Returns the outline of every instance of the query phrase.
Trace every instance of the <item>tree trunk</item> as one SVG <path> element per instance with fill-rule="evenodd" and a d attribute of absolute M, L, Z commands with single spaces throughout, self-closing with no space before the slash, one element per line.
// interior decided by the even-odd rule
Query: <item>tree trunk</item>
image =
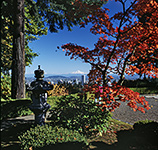
<path fill-rule="evenodd" d="M 24 0 L 13 0 L 14 3 L 13 4 L 15 10 L 14 13 L 14 21 L 13 38 L 13 52 L 12 73 L 12 98 L 15 99 L 25 98 L 25 58 L 24 41 Z"/>

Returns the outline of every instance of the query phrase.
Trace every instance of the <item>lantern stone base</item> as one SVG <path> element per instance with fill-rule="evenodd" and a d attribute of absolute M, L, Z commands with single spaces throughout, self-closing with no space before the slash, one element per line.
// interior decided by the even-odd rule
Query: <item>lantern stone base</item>
<path fill-rule="evenodd" d="M 35 125 L 41 125 L 39 126 L 45 125 L 46 113 L 51 106 L 47 103 L 45 105 L 40 107 L 34 106 L 33 105 L 29 106 L 30 110 L 35 114 Z"/>

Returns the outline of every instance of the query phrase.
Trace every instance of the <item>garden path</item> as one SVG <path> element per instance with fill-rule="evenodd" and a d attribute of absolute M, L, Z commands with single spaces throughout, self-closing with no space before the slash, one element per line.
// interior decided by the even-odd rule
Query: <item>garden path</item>
<path fill-rule="evenodd" d="M 148 101 L 151 108 L 151 109 L 146 111 L 146 113 L 143 113 L 139 111 L 134 112 L 128 105 L 127 107 L 127 103 L 123 102 L 122 101 L 120 107 L 116 109 L 113 113 L 113 118 L 119 120 L 133 125 L 136 122 L 140 120 L 147 120 L 145 119 L 152 120 L 158 122 L 158 95 L 141 95 L 144 96 L 147 101 Z"/>

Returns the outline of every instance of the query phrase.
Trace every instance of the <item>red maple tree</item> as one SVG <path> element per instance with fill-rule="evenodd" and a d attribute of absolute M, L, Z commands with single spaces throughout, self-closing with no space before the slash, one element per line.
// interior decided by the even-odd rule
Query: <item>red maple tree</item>
<path fill-rule="evenodd" d="M 120 105 L 120 102 L 115 100 L 115 97 L 118 96 L 120 101 L 124 102 L 127 101 L 127 105 L 131 107 L 135 111 L 139 110 L 145 114 L 145 109 L 150 109 L 149 105 L 145 98 L 140 96 L 139 92 L 134 92 L 128 88 L 123 86 L 123 82 L 125 78 L 125 74 L 129 75 L 140 74 L 145 74 L 154 78 L 158 78 L 158 69 L 156 64 L 154 63 L 158 61 L 158 0 L 134 0 L 129 3 L 131 4 L 127 6 L 126 4 L 129 0 L 114 0 L 122 4 L 122 11 L 115 13 L 111 18 L 108 14 L 109 10 L 108 8 L 95 8 L 89 16 L 81 23 L 81 27 L 85 27 L 89 22 L 92 23 L 92 28 L 91 26 L 90 32 L 96 35 L 100 33 L 100 37 L 94 45 L 94 49 L 85 48 L 76 44 L 70 43 L 63 45 L 62 47 L 66 52 L 66 56 L 70 56 L 72 60 L 80 58 L 86 63 L 91 64 L 91 69 L 88 75 L 89 77 L 89 84 L 85 86 L 85 91 L 89 91 L 97 95 L 99 94 L 101 98 L 102 103 L 101 105 L 103 110 L 108 108 L 111 112 Z M 113 74 L 111 73 L 119 75 L 119 81 L 112 83 L 112 87 L 108 86 L 107 82 L 114 78 L 109 74 Z M 73 4 L 77 6 L 82 5 L 77 1 Z M 81 9 L 86 7 L 80 7 L 79 11 L 83 11 Z M 98 84 L 102 83 L 101 88 Z M 138 107 L 137 104 L 141 104 Z M 117 22 L 118 25 L 114 24 Z"/>

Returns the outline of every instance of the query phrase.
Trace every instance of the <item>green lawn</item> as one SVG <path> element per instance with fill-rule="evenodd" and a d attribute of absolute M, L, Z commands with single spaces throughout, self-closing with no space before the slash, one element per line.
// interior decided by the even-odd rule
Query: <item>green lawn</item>
<path fill-rule="evenodd" d="M 141 94 L 158 94 L 158 89 L 157 89 L 153 87 L 154 88 L 149 87 L 151 88 L 147 87 L 140 87 L 136 88 L 129 88 L 135 92 L 137 92 Z"/>

